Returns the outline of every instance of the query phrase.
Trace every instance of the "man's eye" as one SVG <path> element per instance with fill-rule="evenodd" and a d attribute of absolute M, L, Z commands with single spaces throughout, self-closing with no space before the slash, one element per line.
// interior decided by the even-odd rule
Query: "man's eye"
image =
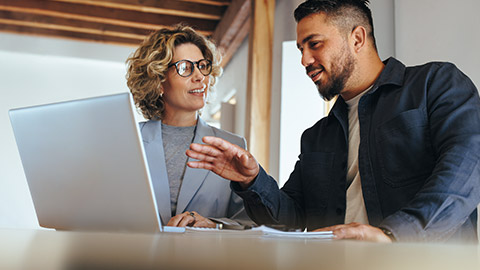
<path fill-rule="evenodd" d="M 322 41 L 312 41 L 309 43 L 309 47 L 313 49 L 318 49 L 316 48 L 322 47 L 323 43 Z"/>

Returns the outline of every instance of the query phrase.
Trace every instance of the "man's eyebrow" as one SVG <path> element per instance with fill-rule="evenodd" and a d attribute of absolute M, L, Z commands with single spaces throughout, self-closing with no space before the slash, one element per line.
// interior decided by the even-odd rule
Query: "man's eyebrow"
<path fill-rule="evenodd" d="M 304 38 L 301 42 L 302 43 L 297 43 L 297 48 L 300 49 L 301 45 L 305 44 L 306 43 L 312 39 L 316 37 L 324 37 L 324 35 L 320 34 L 312 34 Z"/>

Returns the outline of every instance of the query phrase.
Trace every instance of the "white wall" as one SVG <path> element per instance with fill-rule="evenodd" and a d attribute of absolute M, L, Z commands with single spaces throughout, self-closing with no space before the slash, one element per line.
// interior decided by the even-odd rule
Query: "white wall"
<path fill-rule="evenodd" d="M 8 115 L 8 109 L 87 97 L 128 91 L 125 81 L 125 66 L 124 62 L 132 50 L 131 48 L 44 38 L 4 34 L 0 34 L 0 165 L 0 228 L 38 228 L 38 224 L 14 138 Z"/>
<path fill-rule="evenodd" d="M 374 31 L 378 52 L 381 59 L 384 60 L 391 56 L 395 56 L 395 39 L 394 0 L 370 0 L 370 7 L 372 12 L 374 27 Z"/>
<path fill-rule="evenodd" d="M 215 96 L 216 102 L 226 102 L 233 92 L 235 94 L 237 102 L 235 106 L 235 122 L 233 132 L 241 136 L 245 136 L 246 99 L 247 72 L 248 56 L 248 38 L 246 38 L 228 64 L 225 68 L 222 76 L 218 80 L 214 94 Z"/>
<path fill-rule="evenodd" d="M 480 60 L 480 36 L 479 32 L 480 20 L 478 13 L 480 6 L 480 0 L 462 0 L 458 1 L 442 0 L 395 0 L 396 52 L 397 57 L 407 65 L 421 64 L 430 61 L 449 61 L 454 63 L 473 80 L 478 89 L 480 85 L 480 71 L 478 67 Z"/>
<path fill-rule="evenodd" d="M 279 186 L 283 186 L 292 171 L 300 153 L 300 139 L 304 130 L 312 126 L 320 119 L 325 116 L 325 103 L 318 93 L 316 87 L 305 73 L 305 68 L 299 64 L 301 60 L 301 55 L 296 45 L 296 41 L 283 41 L 281 88 L 281 92 L 280 129 L 278 136 L 280 139 L 279 148 L 279 176 L 278 178 Z"/>

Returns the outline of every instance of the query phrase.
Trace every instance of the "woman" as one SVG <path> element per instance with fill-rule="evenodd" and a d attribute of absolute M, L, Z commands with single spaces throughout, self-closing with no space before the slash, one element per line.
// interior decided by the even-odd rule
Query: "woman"
<path fill-rule="evenodd" d="M 207 125 L 199 116 L 199 110 L 204 107 L 208 91 L 214 86 L 216 78 L 221 74 L 221 69 L 214 45 L 204 37 L 189 27 L 178 25 L 173 30 L 161 29 L 149 35 L 131 57 L 127 59 L 128 68 L 127 81 L 136 105 L 148 121 L 140 124 L 140 128 L 142 135 L 159 212 L 164 225 L 175 226 L 216 227 L 216 222 L 231 221 L 226 219 L 247 219 L 241 198 L 230 190 L 229 182 L 215 174 L 206 170 L 193 169 L 186 166 L 187 158 L 185 153 L 192 142 L 200 143 L 203 136 L 218 136 L 244 148 L 246 144 L 244 138 Z M 215 218 L 215 222 L 209 218 Z"/>

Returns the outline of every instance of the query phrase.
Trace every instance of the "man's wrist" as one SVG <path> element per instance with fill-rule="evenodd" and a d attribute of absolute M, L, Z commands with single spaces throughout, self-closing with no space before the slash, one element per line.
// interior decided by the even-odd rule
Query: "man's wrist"
<path fill-rule="evenodd" d="M 247 189 L 251 186 L 252 186 L 256 178 L 255 176 L 253 179 L 248 180 L 244 182 L 238 182 L 238 183 L 242 189 L 242 190 L 246 190 Z"/>

